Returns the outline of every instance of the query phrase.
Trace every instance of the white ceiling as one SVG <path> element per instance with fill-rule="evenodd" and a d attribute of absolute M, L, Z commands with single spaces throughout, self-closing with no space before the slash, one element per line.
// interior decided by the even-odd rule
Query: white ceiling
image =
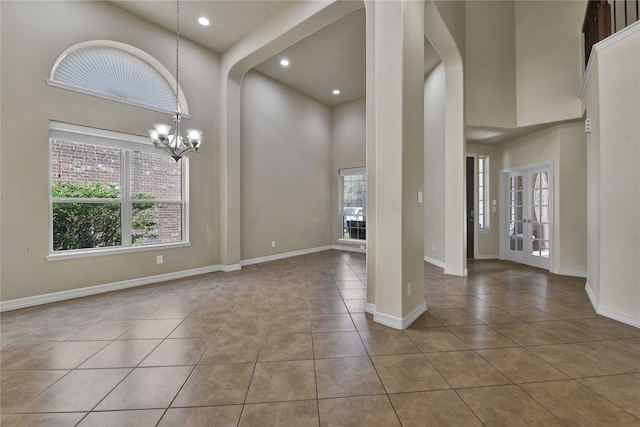
<path fill-rule="evenodd" d="M 366 70 L 365 9 L 359 9 L 293 45 L 257 66 L 255 70 L 328 105 L 333 106 L 365 97 Z M 199 1 L 181 0 L 180 5 L 180 35 L 217 52 L 223 52 L 256 27 L 293 2 L 291 1 Z M 115 5 L 171 31 L 175 31 L 176 4 L 171 1 L 111 1 Z M 425 74 L 433 68 L 441 59 L 425 38 Z M 197 24 L 197 19 L 202 16 L 206 17 L 212 22 L 207 28 Z M 286 57 L 290 62 L 289 67 L 282 67 L 279 61 Z M 338 95 L 331 94 L 334 88 L 342 92 Z"/>
<path fill-rule="evenodd" d="M 359 9 L 293 45 L 257 66 L 255 70 L 330 106 L 342 104 L 365 96 L 366 58 L 365 27 L 365 9 Z M 212 1 L 180 0 L 180 35 L 221 54 L 256 27 L 295 1 L 246 0 Z M 112 3 L 128 11 L 175 33 L 176 2 L 163 0 L 111 0 Z M 498 143 L 510 138 L 530 133 L 552 124 L 513 129 L 467 126 L 466 134 L 468 142 L 483 143 Z M 425 52 L 424 71 L 425 75 L 440 62 L 440 57 L 425 37 Z M 206 27 L 199 25 L 196 20 L 203 15 L 212 22 Z M 290 67 L 282 67 L 279 62 L 283 57 L 290 61 Z M 338 89 L 342 92 L 337 96 L 332 94 L 333 89 Z"/>
<path fill-rule="evenodd" d="M 180 35 L 219 53 L 223 52 L 261 23 L 265 21 L 294 1 L 275 1 L 263 0 L 255 1 L 235 0 L 227 1 L 223 0 L 207 1 L 181 0 L 180 5 Z M 127 0 L 110 2 L 136 15 L 154 23 L 172 32 L 176 32 L 176 2 L 164 0 Z M 209 19 L 211 24 L 205 27 L 197 23 L 198 17 L 205 17 Z"/>
<path fill-rule="evenodd" d="M 366 68 L 365 15 L 364 9 L 359 9 L 293 45 L 257 66 L 255 70 L 284 84 L 308 95 L 328 105 L 333 106 L 365 97 L 366 90 Z M 287 67 L 280 66 L 280 60 L 287 58 L 291 64 Z M 331 94 L 334 88 L 342 92 L 338 95 Z"/>

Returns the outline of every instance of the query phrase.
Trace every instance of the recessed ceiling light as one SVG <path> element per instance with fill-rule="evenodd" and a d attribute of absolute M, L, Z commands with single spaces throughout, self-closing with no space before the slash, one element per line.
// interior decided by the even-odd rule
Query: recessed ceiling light
<path fill-rule="evenodd" d="M 340 90 L 336 89 L 331 92 L 335 95 L 339 95 L 341 93 Z"/>
<path fill-rule="evenodd" d="M 286 59 L 282 59 L 280 62 L 281 65 L 287 67 L 285 66 L 289 66 L 290 62 Z"/>
<path fill-rule="evenodd" d="M 210 22 L 207 18 L 203 17 L 200 17 L 198 20 L 199 23 L 204 26 L 208 26 L 210 23 Z"/>

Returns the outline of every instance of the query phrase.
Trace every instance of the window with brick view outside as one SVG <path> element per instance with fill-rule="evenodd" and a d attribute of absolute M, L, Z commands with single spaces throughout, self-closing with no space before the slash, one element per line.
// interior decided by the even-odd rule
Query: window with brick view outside
<path fill-rule="evenodd" d="M 85 202 L 76 199 L 85 197 L 96 198 L 97 191 L 87 192 L 83 195 L 69 194 L 74 199 L 72 203 L 68 203 L 53 194 L 56 199 L 53 204 L 54 218 L 54 251 L 92 248 L 122 245 L 123 240 L 135 245 L 153 243 L 166 243 L 183 241 L 182 220 L 182 167 L 172 159 L 162 153 L 155 154 L 143 151 L 58 140 L 51 140 L 51 177 L 52 187 L 69 182 L 74 188 L 98 185 L 109 191 L 103 191 L 97 197 L 109 197 L 108 203 L 96 203 L 95 199 Z M 130 204 L 131 226 L 125 227 L 124 232 L 131 232 L 131 238 L 89 239 L 79 238 L 85 243 L 72 248 L 61 244 L 62 236 L 56 236 L 57 225 L 56 209 L 61 209 L 65 204 L 68 209 L 73 205 L 78 208 L 84 207 L 84 218 L 80 217 L 75 221 L 77 229 L 71 231 L 81 236 L 84 233 L 96 233 L 101 221 L 104 228 L 105 208 L 112 215 L 124 216 L 124 211 L 121 207 L 123 203 Z M 123 183 L 123 168 L 129 166 L 130 183 Z M 113 228 L 119 226 L 119 220 L 109 217 Z M 111 233 L 122 233 L 124 230 L 107 230 Z M 93 216 L 95 220 L 89 220 L 86 216 Z M 123 161 L 126 154 L 128 161 Z"/>

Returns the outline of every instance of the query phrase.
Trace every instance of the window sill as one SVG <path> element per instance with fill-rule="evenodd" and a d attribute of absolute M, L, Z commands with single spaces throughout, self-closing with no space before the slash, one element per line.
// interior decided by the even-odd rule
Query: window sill
<path fill-rule="evenodd" d="M 119 254 L 145 251 L 169 249 L 185 247 L 189 247 L 192 242 L 174 242 L 176 243 L 154 244 L 126 247 L 111 248 L 105 249 L 90 249 L 82 250 L 66 251 L 50 254 L 44 258 L 48 261 L 56 261 L 72 259 L 95 257 L 102 256 Z"/>
<path fill-rule="evenodd" d="M 338 241 L 339 242 L 341 243 L 354 244 L 366 245 L 367 244 L 366 240 L 355 239 L 343 238 L 339 238 Z"/>
<path fill-rule="evenodd" d="M 481 234 L 487 234 L 491 233 L 491 230 L 489 229 L 478 229 L 478 233 Z"/>

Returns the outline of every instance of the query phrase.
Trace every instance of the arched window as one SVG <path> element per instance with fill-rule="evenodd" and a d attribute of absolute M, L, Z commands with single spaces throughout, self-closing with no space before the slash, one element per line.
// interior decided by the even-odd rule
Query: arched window
<path fill-rule="evenodd" d="M 174 114 L 176 108 L 175 91 L 176 80 L 160 62 L 144 51 L 123 43 L 106 40 L 94 40 L 75 45 L 65 51 L 56 62 L 47 83 L 52 86 L 72 90 L 145 108 Z M 182 90 L 178 88 L 181 113 L 188 118 L 188 107 Z"/>

